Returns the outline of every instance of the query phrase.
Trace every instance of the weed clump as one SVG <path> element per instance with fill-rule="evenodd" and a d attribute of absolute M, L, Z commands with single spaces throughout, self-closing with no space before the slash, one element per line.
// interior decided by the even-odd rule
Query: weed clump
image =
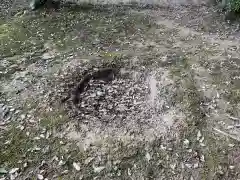
<path fill-rule="evenodd" d="M 229 10 L 236 13 L 240 13 L 240 0 L 229 0 L 229 1 L 227 5 Z"/>

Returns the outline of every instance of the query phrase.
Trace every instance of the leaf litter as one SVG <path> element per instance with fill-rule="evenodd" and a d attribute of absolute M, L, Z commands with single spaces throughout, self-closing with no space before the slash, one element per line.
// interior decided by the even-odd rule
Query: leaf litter
<path fill-rule="evenodd" d="M 209 170 L 218 170 L 214 173 L 227 176 L 231 173 L 235 177 L 239 176 L 233 173 L 237 168 L 228 161 L 222 153 L 216 154 L 219 150 L 226 151 L 233 147 L 235 153 L 228 158 L 236 161 L 239 154 L 238 145 L 227 137 L 238 141 L 238 135 L 233 135 L 224 128 L 228 122 L 224 118 L 224 123 L 216 122 L 214 115 L 218 114 L 217 110 L 221 110 L 221 102 L 226 95 L 224 91 L 217 91 L 216 98 L 208 94 L 209 91 L 215 92 L 216 87 L 211 84 L 211 78 L 216 78 L 209 75 L 204 67 L 212 57 L 216 51 L 220 51 L 225 41 L 218 39 L 214 36 L 199 33 L 193 30 L 195 26 L 189 31 L 196 35 L 192 37 L 185 33 L 188 29 L 180 25 L 174 26 L 174 22 L 169 20 L 174 18 L 176 22 L 187 17 L 185 13 L 199 13 L 188 7 L 181 7 L 174 10 L 162 8 L 158 11 L 150 10 L 157 20 L 159 24 L 143 24 L 137 20 L 125 22 L 133 16 L 126 13 L 127 18 L 118 22 L 130 24 L 138 23 L 139 29 L 127 28 L 122 43 L 121 36 L 117 42 L 128 48 L 120 49 L 120 53 L 128 53 L 121 59 L 124 63 L 130 61 L 131 66 L 125 64 L 125 70 L 130 71 L 129 76 L 119 77 L 108 83 L 92 80 L 89 84 L 89 89 L 81 94 L 81 102 L 76 107 L 69 101 L 63 105 L 64 113 L 60 115 L 54 115 L 59 97 L 71 90 L 81 78 L 83 70 L 92 71 L 86 64 L 91 63 L 89 59 L 98 55 L 100 51 L 114 50 L 119 51 L 119 45 L 107 38 L 100 32 L 89 33 L 88 38 L 92 38 L 90 34 L 98 33 L 99 38 L 93 43 L 99 45 L 100 49 L 83 50 L 87 44 L 77 49 L 88 58 L 80 58 L 78 53 L 67 53 L 67 58 L 57 59 L 58 54 L 53 55 L 49 52 L 43 52 L 37 63 L 45 70 L 36 72 L 46 72 L 37 77 L 38 83 L 31 87 L 34 93 L 28 95 L 32 95 L 38 102 L 31 102 L 33 107 L 37 104 L 38 109 L 30 116 L 28 111 L 14 114 L 18 109 L 17 107 L 7 107 L 8 101 L 4 103 L 0 113 L 4 125 L 12 122 L 17 117 L 20 123 L 17 127 L 18 137 L 25 137 L 18 139 L 9 133 L 11 138 L 3 140 L 7 148 L 2 152 L 15 152 L 11 148 L 17 141 L 28 145 L 24 154 L 22 164 L 26 169 L 31 169 L 31 160 L 41 167 L 41 163 L 34 159 L 36 154 L 41 155 L 39 160 L 45 159 L 46 162 L 53 158 L 49 168 L 53 170 L 43 175 L 45 170 L 35 171 L 24 171 L 20 168 L 13 172 L 11 178 L 17 178 L 19 169 L 29 176 L 33 175 L 39 179 L 62 176 L 66 179 L 72 179 L 76 177 L 84 178 L 127 177 L 135 177 L 139 179 L 143 177 L 155 179 L 160 178 L 170 178 L 182 169 L 187 170 L 180 175 L 192 178 L 190 172 L 201 174 L 195 169 L 200 169 L 208 175 Z M 20 93 L 29 86 L 19 83 L 22 87 L 17 90 L 19 94 L 19 101 L 11 94 L 13 89 L 6 91 L 7 85 L 4 93 L 10 93 L 12 104 L 16 105 L 27 97 Z M 51 76 L 57 72 L 53 70 L 63 68 L 65 72 L 56 76 Z M 237 114 L 231 114 L 228 119 L 237 121 Z M 213 46 L 211 40 L 220 42 L 220 48 Z M 114 57 L 114 53 L 110 53 L 105 53 L 105 58 Z M 219 134 L 213 136 L 209 128 L 214 126 L 213 130 Z M 109 16 L 103 18 L 102 22 L 110 23 Z M 15 170 L 15 163 L 8 160 L 11 168 Z M 213 120 L 207 125 L 203 122 L 213 117 Z M 111 160 L 118 162 L 112 170 Z M 167 20 L 159 19 L 159 13 L 161 18 L 165 18 L 164 13 L 169 15 Z M 72 64 L 74 68 L 67 70 L 67 63 Z M 90 23 L 93 18 L 83 13 Z M 25 155 L 29 155 L 28 163 L 24 161 Z M 231 172 L 221 166 L 218 164 L 225 164 Z M 110 42 L 112 43 L 111 47 L 103 47 Z M 198 56 L 201 62 L 197 61 L 194 52 Z M 235 108 L 226 103 L 228 109 Z M 75 169 L 76 173 L 71 173 L 71 167 Z M 96 59 L 100 61 L 92 64 L 101 64 L 102 60 Z M 35 133 L 33 127 L 41 131 Z M 189 21 L 190 28 L 194 21 Z M 66 115 L 68 120 L 62 122 Z M 227 87 L 221 84 L 222 90 Z M 207 83 L 199 79 L 207 79 Z M 229 99 L 234 103 L 237 99 Z M 10 68 L 17 70 L 15 65 Z M 237 123 L 232 128 L 237 129 Z M 105 24 L 100 28 L 106 29 Z M 11 84 L 7 80 L 4 84 Z M 13 157 L 20 158 L 13 153 Z M 197 14 L 196 18 L 203 16 Z M 202 52 L 210 54 L 201 55 Z M 208 56 L 209 59 L 200 58 Z M 78 57 L 80 64 L 76 63 Z M 55 84 L 56 78 L 60 80 Z M 5 159 L 4 164 L 9 164 Z M 143 14 L 147 11 L 139 11 Z M 88 39 L 91 43 L 94 39 Z M 76 71 L 75 66 L 80 67 Z M 46 115 L 39 117 L 41 113 Z M 199 26 L 204 26 L 200 22 Z M 43 92 L 43 96 L 38 92 Z M 131 35 L 126 38 L 127 34 Z M 28 137 L 27 141 L 23 140 Z M 202 116 L 205 112 L 206 116 Z M 45 78 L 55 77 L 50 79 Z"/>

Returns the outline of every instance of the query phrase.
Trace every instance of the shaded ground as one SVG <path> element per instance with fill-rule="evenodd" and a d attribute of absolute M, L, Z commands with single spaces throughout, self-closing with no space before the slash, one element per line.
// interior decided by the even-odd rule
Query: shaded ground
<path fill-rule="evenodd" d="M 18 14 L 8 22 L 2 21 L 0 28 L 0 42 L 5 45 L 0 47 L 1 114 L 0 135 L 1 151 L 0 155 L 1 167 L 0 172 L 3 177 L 15 179 L 129 179 L 239 179 L 239 97 L 239 51 L 238 26 L 234 24 L 222 23 L 223 17 L 207 7 L 188 7 L 148 9 L 124 6 L 67 6 L 59 11 L 41 11 L 33 13 Z M 81 79 L 84 73 L 103 67 L 117 67 L 123 72 L 112 81 L 106 84 L 99 81 L 90 81 L 90 88 L 81 95 L 82 102 L 75 107 L 70 100 L 64 103 L 60 102 Z"/>

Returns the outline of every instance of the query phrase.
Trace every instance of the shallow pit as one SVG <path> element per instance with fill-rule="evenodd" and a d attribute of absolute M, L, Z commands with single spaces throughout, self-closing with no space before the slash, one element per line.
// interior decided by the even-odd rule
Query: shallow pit
<path fill-rule="evenodd" d="M 107 137 L 124 139 L 129 138 L 135 138 L 141 140 L 153 140 L 157 137 L 166 136 L 171 132 L 171 135 L 177 136 L 177 130 L 184 122 L 184 114 L 180 111 L 180 107 L 175 100 L 176 89 L 173 84 L 172 80 L 169 76 L 169 72 L 160 68 L 150 71 L 144 67 L 136 70 L 122 68 L 112 81 L 95 80 L 91 79 L 83 92 L 79 94 L 80 100 L 78 104 L 74 104 L 71 98 L 64 103 L 66 111 L 71 119 L 70 123 L 65 126 L 64 130 L 68 138 L 79 141 L 80 144 L 88 145 Z M 76 87 L 77 83 L 75 83 L 75 86 L 71 86 L 70 91 Z M 81 81 L 80 77 L 77 82 Z"/>

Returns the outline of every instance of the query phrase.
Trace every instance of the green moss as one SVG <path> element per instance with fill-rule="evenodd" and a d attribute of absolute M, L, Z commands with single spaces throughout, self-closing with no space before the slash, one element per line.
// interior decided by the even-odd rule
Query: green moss
<path fill-rule="evenodd" d="M 47 130 L 51 130 L 56 129 L 60 127 L 66 123 L 67 123 L 68 119 L 64 111 L 58 110 L 60 111 L 56 111 L 51 113 L 41 113 L 41 117 L 42 117 L 40 121 L 40 125 L 43 127 L 49 129 Z"/>

